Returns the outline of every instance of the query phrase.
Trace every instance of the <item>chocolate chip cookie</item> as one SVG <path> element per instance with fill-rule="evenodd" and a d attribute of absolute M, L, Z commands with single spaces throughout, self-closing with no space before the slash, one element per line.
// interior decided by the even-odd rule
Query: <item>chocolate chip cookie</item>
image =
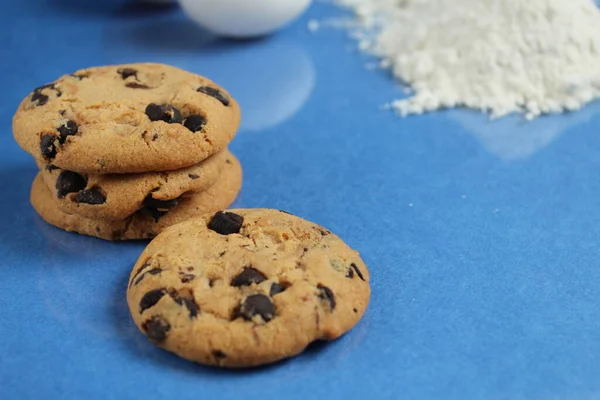
<path fill-rule="evenodd" d="M 13 119 L 13 134 L 19 145 L 41 163 L 53 165 L 65 170 L 91 174 L 130 173 L 176 170 L 194 165 L 225 148 L 235 135 L 240 123 L 240 110 L 238 104 L 225 89 L 204 77 L 168 65 L 148 63 L 107 66 L 85 69 L 61 77 L 54 82 L 38 87 L 22 101 Z"/>
<path fill-rule="evenodd" d="M 133 268 L 127 291 L 127 301 L 135 324 L 152 343 L 182 357 L 199 363 L 227 367 L 247 367 L 269 363 L 299 354 L 313 341 L 336 339 L 355 326 L 366 310 L 370 297 L 369 272 L 358 253 L 325 228 L 282 211 L 263 209 L 234 209 L 194 218 L 166 229 L 149 244 Z"/>
<path fill-rule="evenodd" d="M 75 214 L 94 219 L 104 219 L 116 221 L 123 220 L 141 208 L 175 200 L 184 194 L 191 191 L 198 192 L 203 191 L 215 183 L 225 164 L 227 159 L 231 160 L 233 156 L 229 151 L 225 150 L 214 155 L 196 165 L 178 170 L 162 172 L 153 172 L 134 174 L 111 174 L 105 175 L 81 174 L 60 169 L 51 165 L 39 165 L 43 179 L 50 190 L 60 210 L 69 214 Z"/>
<path fill-rule="evenodd" d="M 184 221 L 192 217 L 228 207 L 236 198 L 240 190 L 242 182 L 242 170 L 238 160 L 231 154 L 227 159 L 223 170 L 215 184 L 201 192 L 189 192 L 177 199 L 162 202 L 158 201 L 151 202 L 122 221 L 114 221 L 88 218 L 78 215 L 65 213 L 60 210 L 58 201 L 44 182 L 40 174 L 36 177 L 31 190 L 31 203 L 38 214 L 48 223 L 64 230 L 69 231 L 113 241 L 122 240 L 131 240 L 152 238 L 167 227 Z"/>

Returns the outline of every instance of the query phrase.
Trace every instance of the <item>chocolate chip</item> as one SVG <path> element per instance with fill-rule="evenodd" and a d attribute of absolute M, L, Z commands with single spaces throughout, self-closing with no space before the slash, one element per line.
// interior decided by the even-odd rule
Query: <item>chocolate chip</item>
<path fill-rule="evenodd" d="M 273 283 L 270 289 L 270 293 L 268 294 L 272 297 L 275 296 L 275 295 L 285 291 L 286 288 L 282 285 L 278 283 Z"/>
<path fill-rule="evenodd" d="M 227 356 L 223 351 L 219 350 L 213 350 L 212 353 L 213 356 L 218 359 L 222 359 L 227 357 Z"/>
<path fill-rule="evenodd" d="M 60 90 L 55 87 L 55 83 L 51 83 L 39 87 L 34 90 L 31 97 L 31 101 L 38 104 L 36 106 L 42 106 L 46 104 L 49 100 L 49 96 L 42 93 L 43 89 L 51 89 L 55 91 L 58 98 L 63 94 Z"/>
<path fill-rule="evenodd" d="M 226 163 L 228 164 L 232 164 L 232 161 L 230 159 L 226 159 Z"/>
<path fill-rule="evenodd" d="M 244 267 L 243 271 L 233 278 L 231 282 L 231 286 L 237 287 L 244 286 L 249 286 L 253 283 L 259 284 L 260 283 L 267 279 L 262 273 L 255 269 L 251 267 Z"/>
<path fill-rule="evenodd" d="M 358 309 L 354 308 L 353 307 L 353 310 L 356 314 L 358 311 Z"/>
<path fill-rule="evenodd" d="M 124 85 L 128 88 L 137 89 L 150 89 L 150 87 L 144 84 L 136 82 L 128 82 Z"/>
<path fill-rule="evenodd" d="M 178 302 L 178 304 L 182 304 L 183 301 L 183 305 L 188 309 L 189 313 L 189 318 L 191 319 L 196 318 L 197 314 L 198 314 L 199 308 L 195 302 L 191 299 L 185 298 L 181 298 L 181 302 Z"/>
<path fill-rule="evenodd" d="M 181 282 L 184 283 L 188 283 L 194 279 L 195 279 L 196 276 L 193 274 L 185 274 L 181 276 Z"/>
<path fill-rule="evenodd" d="M 223 93 L 217 89 L 211 87 L 205 86 L 203 86 L 199 88 L 198 87 L 197 91 L 203 93 L 212 97 L 220 101 L 224 106 L 229 106 L 230 102 L 229 98 Z"/>
<path fill-rule="evenodd" d="M 49 98 L 50 97 L 44 94 L 40 91 L 34 91 L 31 97 L 31 101 L 38 104 L 36 105 L 38 106 L 42 106 L 48 103 Z"/>
<path fill-rule="evenodd" d="M 279 212 L 284 213 L 290 215 L 294 215 L 284 210 L 278 210 Z"/>
<path fill-rule="evenodd" d="M 64 124 L 62 125 L 57 129 L 60 135 L 59 136 L 59 143 L 64 144 L 68 136 L 76 135 L 78 131 L 78 127 L 74 121 L 70 120 Z"/>
<path fill-rule="evenodd" d="M 318 229 L 321 235 L 324 236 L 330 235 L 332 233 L 329 230 L 322 228 L 319 227 Z"/>
<path fill-rule="evenodd" d="M 336 303 L 334 294 L 331 289 L 327 287 L 320 284 L 319 283 L 318 288 L 319 293 L 318 296 L 319 298 L 328 302 L 330 307 L 331 311 L 333 311 L 336 305 Z"/>
<path fill-rule="evenodd" d="M 55 83 L 49 83 L 38 87 L 34 89 L 34 92 L 40 92 L 45 89 L 54 89 Z"/>
<path fill-rule="evenodd" d="M 223 251 L 219 253 L 219 257 L 223 257 L 226 253 L 226 251 Z"/>
<path fill-rule="evenodd" d="M 169 123 L 182 123 L 182 118 L 181 113 L 174 107 L 170 105 L 162 104 L 164 105 L 159 105 L 152 103 L 146 107 L 145 113 L 149 117 L 151 121 L 163 121 Z"/>
<path fill-rule="evenodd" d="M 199 178 L 199 175 L 195 174 L 188 174 L 188 176 L 190 179 L 195 180 Z"/>
<path fill-rule="evenodd" d="M 190 319 L 197 317 L 199 309 L 198 305 L 197 305 L 192 297 L 191 291 L 189 294 L 190 297 L 180 295 L 175 289 L 170 289 L 169 292 L 170 297 L 178 304 L 181 306 L 185 306 L 188 310 Z"/>
<path fill-rule="evenodd" d="M 74 172 L 70 171 L 62 171 L 57 179 L 56 183 L 57 195 L 60 198 L 64 198 L 66 194 L 71 193 L 78 192 L 86 188 L 87 183 L 86 179 L 82 176 Z"/>
<path fill-rule="evenodd" d="M 345 277 L 348 278 L 352 279 L 354 277 L 354 273 L 353 269 L 349 268 L 347 271 L 347 272 Z"/>
<path fill-rule="evenodd" d="M 47 171 L 51 171 L 58 170 L 59 168 L 51 164 L 47 164 L 45 167 L 45 168 Z"/>
<path fill-rule="evenodd" d="M 137 73 L 139 72 L 135 69 L 131 68 L 122 68 L 117 70 L 117 73 L 121 75 L 122 79 L 125 80 L 130 77 L 133 76 L 137 78 Z"/>
<path fill-rule="evenodd" d="M 142 329 L 145 331 L 147 338 L 155 342 L 161 342 L 165 340 L 168 332 L 171 328 L 170 324 L 163 318 L 159 316 L 153 316 L 142 324 Z"/>
<path fill-rule="evenodd" d="M 144 206 L 143 211 L 151 215 L 156 221 L 170 210 L 178 205 L 180 199 L 164 200 L 158 200 L 153 198 L 151 194 L 150 194 L 144 199 L 143 204 Z"/>
<path fill-rule="evenodd" d="M 133 285 L 137 285 L 144 279 L 146 275 L 156 275 L 162 272 L 163 270 L 160 268 L 155 268 L 146 272 L 145 272 L 138 277 L 133 284 Z"/>
<path fill-rule="evenodd" d="M 81 81 L 82 80 L 86 78 L 89 78 L 89 75 L 70 74 L 70 76 L 76 78 Z"/>
<path fill-rule="evenodd" d="M 202 128 L 206 123 L 207 122 L 205 117 L 201 115 L 191 115 L 186 118 L 183 124 L 188 129 L 193 132 L 197 132 L 201 130 Z"/>
<path fill-rule="evenodd" d="M 218 211 L 213 217 L 209 223 L 208 228 L 220 234 L 225 235 L 239 233 L 243 223 L 243 217 L 237 214 L 229 212 L 224 212 Z"/>
<path fill-rule="evenodd" d="M 42 156 L 48 159 L 53 159 L 56 155 L 57 151 L 56 146 L 56 136 L 49 134 L 44 134 L 41 139 L 40 148 Z"/>
<path fill-rule="evenodd" d="M 140 266 L 136 271 L 134 275 L 131 279 L 130 288 L 133 283 L 133 280 L 145 269 L 151 265 L 149 262 L 147 262 Z"/>
<path fill-rule="evenodd" d="M 260 315 L 265 322 L 272 320 L 275 315 L 275 310 L 270 298 L 262 294 L 255 294 L 247 297 L 243 302 L 240 307 L 239 314 L 246 320 L 252 320 L 255 315 Z"/>
<path fill-rule="evenodd" d="M 79 192 L 76 196 L 76 202 L 81 203 L 93 205 L 97 205 L 102 204 L 106 202 L 106 196 L 100 192 L 98 188 L 93 188 Z"/>
<path fill-rule="evenodd" d="M 352 263 L 351 266 L 351 270 L 348 271 L 350 271 L 354 270 L 358 276 L 361 280 L 365 281 L 365 280 L 360 270 L 356 264 L 354 263 Z"/>
<path fill-rule="evenodd" d="M 152 141 L 154 141 L 158 139 L 159 137 L 158 133 L 155 133 L 153 136 Z"/>
<path fill-rule="evenodd" d="M 156 305 L 160 300 L 167 292 L 164 288 L 159 289 L 155 289 L 148 292 L 143 296 L 141 300 L 139 305 L 140 309 L 140 314 L 146 310 Z"/>

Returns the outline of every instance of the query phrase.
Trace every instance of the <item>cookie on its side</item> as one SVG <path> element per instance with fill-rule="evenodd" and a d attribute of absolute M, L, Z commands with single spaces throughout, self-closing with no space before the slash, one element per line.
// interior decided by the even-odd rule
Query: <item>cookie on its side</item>
<path fill-rule="evenodd" d="M 236 133 L 241 119 L 239 105 L 225 89 L 206 78 L 169 65 L 150 63 L 115 65 L 84 69 L 37 88 L 23 100 L 13 118 L 13 134 L 16 141 L 40 163 L 51 164 L 65 170 L 94 174 L 133 173 L 175 170 L 191 166 L 225 149 Z"/>
<path fill-rule="evenodd" d="M 193 166 L 173 171 L 129 174 L 87 175 L 59 169 L 55 167 L 39 165 L 42 176 L 60 210 L 66 213 L 80 215 L 87 218 L 117 221 L 123 220 L 145 206 L 160 205 L 167 206 L 182 195 L 190 191 L 199 192 L 207 189 L 215 183 L 222 171 L 228 159 L 230 163 L 234 156 L 226 149 Z"/>
<path fill-rule="evenodd" d="M 31 203 L 38 214 L 48 223 L 64 230 L 69 231 L 113 241 L 122 240 L 132 240 L 153 238 L 165 228 L 184 221 L 192 217 L 225 208 L 232 204 L 240 191 L 242 183 L 242 169 L 237 158 L 231 156 L 215 184 L 201 192 L 190 192 L 183 197 L 167 204 L 147 206 L 121 221 L 114 221 L 86 218 L 79 215 L 65 213 L 60 210 L 57 202 L 39 174 L 34 181 L 31 191 Z"/>
<path fill-rule="evenodd" d="M 127 299 L 133 321 L 153 344 L 194 362 L 225 367 L 248 367 L 270 363 L 299 354 L 313 341 L 336 339 L 354 327 L 363 316 L 370 299 L 369 272 L 360 256 L 338 237 L 322 227 L 282 211 L 263 209 L 234 209 L 194 218 L 166 229 L 149 244 L 132 270 L 127 291 Z"/>

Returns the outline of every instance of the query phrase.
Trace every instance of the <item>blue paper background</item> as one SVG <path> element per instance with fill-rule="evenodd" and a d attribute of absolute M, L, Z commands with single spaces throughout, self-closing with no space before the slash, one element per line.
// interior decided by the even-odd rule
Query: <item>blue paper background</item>
<path fill-rule="evenodd" d="M 344 32 L 325 28 L 313 34 L 305 28 L 310 18 L 340 15 L 341 11 L 317 2 L 304 17 L 277 35 L 262 41 L 234 42 L 214 40 L 192 25 L 177 8 L 169 10 L 130 5 L 126 1 L 24 0 L 3 2 L 0 14 L 0 124 L 2 128 L 0 167 L 0 257 L 2 269 L 0 284 L 0 399 L 139 399 L 279 398 L 534 399 L 597 399 L 600 395 L 600 232 L 598 199 L 600 195 L 600 106 L 596 103 L 575 114 L 543 118 L 530 124 L 512 117 L 490 124 L 484 116 L 462 110 L 402 119 L 378 108 L 403 93 L 384 71 L 367 71 L 368 58 L 357 53 Z M 17 146 L 11 135 L 11 117 L 21 99 L 33 88 L 66 73 L 88 66 L 141 61 L 167 62 L 208 76 L 226 87 L 239 99 L 244 112 L 242 128 L 231 147 L 244 166 L 244 188 L 234 206 L 282 208 L 328 227 L 361 252 L 371 271 L 373 295 L 367 314 L 355 329 L 338 341 L 270 367 L 244 372 L 221 371 L 194 365 L 151 346 L 130 321 L 124 295 L 128 273 L 143 248 L 143 244 L 112 243 L 63 232 L 44 223 L 29 206 L 29 186 L 36 172 L 32 159 Z"/>

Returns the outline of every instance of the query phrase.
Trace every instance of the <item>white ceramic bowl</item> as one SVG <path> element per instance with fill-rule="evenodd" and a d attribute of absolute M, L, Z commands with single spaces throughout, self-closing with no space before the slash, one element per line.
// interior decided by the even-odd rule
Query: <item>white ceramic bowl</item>
<path fill-rule="evenodd" d="M 280 29 L 302 14 L 311 5 L 311 0 L 186 0 L 179 0 L 182 7 L 189 17 L 204 28 L 218 35 L 236 38 L 246 38 L 264 36 Z"/>

